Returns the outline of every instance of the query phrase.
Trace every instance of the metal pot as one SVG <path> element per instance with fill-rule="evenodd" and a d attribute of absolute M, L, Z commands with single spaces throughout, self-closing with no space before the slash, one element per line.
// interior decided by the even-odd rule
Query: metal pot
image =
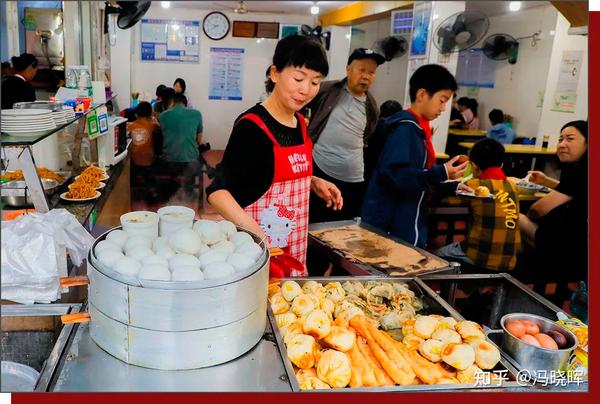
<path fill-rule="evenodd" d="M 502 344 L 502 350 L 509 354 L 516 363 L 520 371 L 527 371 L 535 378 L 539 371 L 544 372 L 546 376 L 553 371 L 560 371 L 564 370 L 571 352 L 577 347 L 578 341 L 576 336 L 569 330 L 544 317 L 525 313 L 512 313 L 502 316 L 500 323 L 503 331 Z M 567 347 L 562 349 L 555 350 L 538 347 L 527 343 L 509 333 L 506 328 L 506 324 L 513 320 L 527 320 L 536 324 L 542 333 L 547 333 L 550 331 L 556 331 L 564 335 L 567 341 Z"/>
<path fill-rule="evenodd" d="M 23 206 L 32 205 L 33 203 L 25 181 L 23 180 L 14 180 L 1 184 L 3 202 L 8 206 Z M 56 180 L 48 179 L 41 179 L 42 186 L 46 195 L 51 195 L 59 184 Z"/>

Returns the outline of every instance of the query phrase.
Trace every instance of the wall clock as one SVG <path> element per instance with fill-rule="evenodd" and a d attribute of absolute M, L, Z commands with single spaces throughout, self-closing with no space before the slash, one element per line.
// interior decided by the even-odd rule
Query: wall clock
<path fill-rule="evenodd" d="M 202 25 L 204 33 L 211 39 L 215 40 L 219 40 L 224 38 L 228 33 L 230 29 L 230 22 L 226 15 L 220 12 L 216 11 L 208 14 L 204 19 Z"/>

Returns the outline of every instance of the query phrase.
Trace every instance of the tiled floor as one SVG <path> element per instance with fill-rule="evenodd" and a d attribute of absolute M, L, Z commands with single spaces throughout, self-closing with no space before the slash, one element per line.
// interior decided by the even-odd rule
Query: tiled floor
<path fill-rule="evenodd" d="M 146 210 L 155 211 L 164 206 L 171 205 L 180 205 L 189 207 L 195 210 L 198 218 L 203 218 L 215 220 L 219 220 L 223 218 L 206 202 L 206 195 L 204 191 L 211 181 L 205 174 L 204 176 L 204 183 L 203 196 L 204 200 L 203 209 L 198 198 L 198 190 L 195 191 L 195 198 L 190 198 L 186 197 L 182 188 L 179 188 L 175 193 L 170 196 L 166 195 L 164 187 L 158 187 L 159 197 L 153 200 L 147 199 L 145 189 L 143 186 L 132 186 L 131 191 L 131 210 Z M 214 166 L 220 162 L 223 155 L 223 150 L 210 150 L 204 153 L 204 156 L 209 165 Z"/>

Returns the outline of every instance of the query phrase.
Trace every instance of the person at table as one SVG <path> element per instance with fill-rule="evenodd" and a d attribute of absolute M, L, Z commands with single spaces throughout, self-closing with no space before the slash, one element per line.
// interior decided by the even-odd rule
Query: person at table
<path fill-rule="evenodd" d="M 531 206 L 526 216 L 520 215 L 519 226 L 527 244 L 535 247 L 541 259 L 551 268 L 561 267 L 577 274 L 583 280 L 587 275 L 588 213 L 588 124 L 585 120 L 567 122 L 561 129 L 557 147 L 557 155 L 561 164 L 560 180 L 551 179 L 539 171 L 530 171 L 530 181 L 551 188 L 551 192 Z"/>
<path fill-rule="evenodd" d="M 494 139 L 485 138 L 478 141 L 470 151 L 469 156 L 473 169 L 474 178 L 465 183 L 481 196 L 491 195 L 491 199 L 465 197 L 469 204 L 468 235 L 462 242 L 451 243 L 439 249 L 435 254 L 450 261 L 457 261 L 467 265 L 468 271 L 477 273 L 490 271 L 501 272 L 506 272 L 514 269 L 517 261 L 517 254 L 521 246 L 521 236 L 517 225 L 519 212 L 519 203 L 515 186 L 507 178 L 502 169 L 505 151 L 503 145 Z"/>
<path fill-rule="evenodd" d="M 176 94 L 181 94 L 185 96 L 187 100 L 187 107 L 193 109 L 194 109 L 193 105 L 187 92 L 186 93 L 186 88 L 187 88 L 185 80 L 181 78 L 177 78 L 174 82 L 173 87 L 173 89 Z"/>
<path fill-rule="evenodd" d="M 12 57 L 11 59 L 15 73 L 2 81 L 1 88 L 1 103 L 2 109 L 11 109 L 15 103 L 22 102 L 29 102 L 36 101 L 36 97 L 35 90 L 30 83 L 36 75 L 38 70 L 38 61 L 34 55 L 28 53 L 24 53 L 19 56 Z"/>
<path fill-rule="evenodd" d="M 163 112 L 167 111 L 171 105 L 171 101 L 174 97 L 175 93 L 174 89 L 163 85 L 157 88 L 156 95 L 157 96 L 156 101 L 153 106 L 153 112 L 156 118 Z"/>
<path fill-rule="evenodd" d="M 240 115 L 235 122 L 222 161 L 217 167 L 216 176 L 207 190 L 208 200 L 224 218 L 267 239 L 268 244 L 273 247 L 279 247 L 301 262 L 305 262 L 308 234 L 309 195 L 312 190 L 327 203 L 327 207 L 337 210 L 342 208 L 343 200 L 339 189 L 331 183 L 312 175 L 312 144 L 307 132 L 305 120 L 298 112 L 317 95 L 322 80 L 327 74 L 329 68 L 325 51 L 320 43 L 308 37 L 292 35 L 278 41 L 273 57 L 270 77 L 274 84 L 273 92 L 264 102 L 256 105 Z M 295 276 L 306 275 L 306 271 L 292 272 Z"/>
<path fill-rule="evenodd" d="M 457 105 L 460 112 L 463 118 L 464 122 L 462 125 L 462 129 L 479 129 L 479 120 L 477 115 L 478 105 L 477 101 L 474 99 L 466 97 L 462 97 L 457 100 Z"/>
<path fill-rule="evenodd" d="M 452 128 L 461 128 L 465 121 L 463 117 L 458 108 L 457 100 L 457 96 L 455 92 L 452 99 L 452 106 L 449 127 Z"/>
<path fill-rule="evenodd" d="M 497 141 L 502 144 L 512 144 L 515 138 L 515 134 L 513 130 L 504 123 L 504 114 L 502 110 L 498 109 L 493 109 L 489 112 L 488 117 L 492 126 L 490 128 L 487 132 L 486 137 L 493 139 Z"/>
<path fill-rule="evenodd" d="M 151 103 L 146 102 L 140 102 L 135 110 L 136 120 L 128 125 L 127 129 L 132 139 L 130 153 L 132 161 L 131 170 L 132 185 L 136 183 L 137 174 L 144 178 L 144 182 L 146 186 L 147 197 L 152 199 L 157 197 L 155 174 L 153 170 L 157 155 L 159 155 L 162 147 L 162 138 L 159 124 L 153 116 Z"/>
<path fill-rule="evenodd" d="M 338 212 L 333 212 L 315 195 L 311 195 L 310 223 L 353 219 L 360 215 L 361 203 L 367 190 L 364 175 L 364 154 L 365 146 L 372 136 L 378 122 L 379 110 L 376 100 L 369 90 L 375 80 L 378 66 L 385 62 L 385 58 L 371 49 L 357 48 L 349 56 L 346 68 L 346 78 L 324 82 L 318 94 L 308 107 L 311 111 L 309 133 L 314 143 L 313 158 L 316 175 L 334 183 L 345 196 L 346 202 L 343 209 Z"/>
<path fill-rule="evenodd" d="M 411 244 L 424 248 L 427 241 L 427 229 L 428 201 L 432 190 L 436 189 L 441 192 L 453 193 L 459 187 L 470 192 L 470 188 L 459 182 L 442 184 L 445 180 L 461 178 L 468 164 L 468 160 L 459 163 L 460 156 L 456 156 L 444 164 L 436 164 L 436 153 L 431 139 L 432 135 L 430 121 L 436 118 L 445 110 L 446 104 L 458 87 L 454 77 L 445 67 L 435 64 L 420 66 L 409 79 L 410 108 L 392 115 L 388 120 L 395 129 L 389 134 L 370 181 L 362 210 L 362 220 Z"/>

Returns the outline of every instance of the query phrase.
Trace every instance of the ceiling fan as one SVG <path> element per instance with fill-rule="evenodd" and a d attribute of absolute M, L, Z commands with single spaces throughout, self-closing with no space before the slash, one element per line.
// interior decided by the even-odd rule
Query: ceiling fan
<path fill-rule="evenodd" d="M 237 14 L 245 14 L 249 12 L 249 11 L 246 5 L 246 2 L 240 0 L 236 6 L 234 7 L 225 4 L 219 3 L 213 3 L 227 9 L 231 10 Z"/>

